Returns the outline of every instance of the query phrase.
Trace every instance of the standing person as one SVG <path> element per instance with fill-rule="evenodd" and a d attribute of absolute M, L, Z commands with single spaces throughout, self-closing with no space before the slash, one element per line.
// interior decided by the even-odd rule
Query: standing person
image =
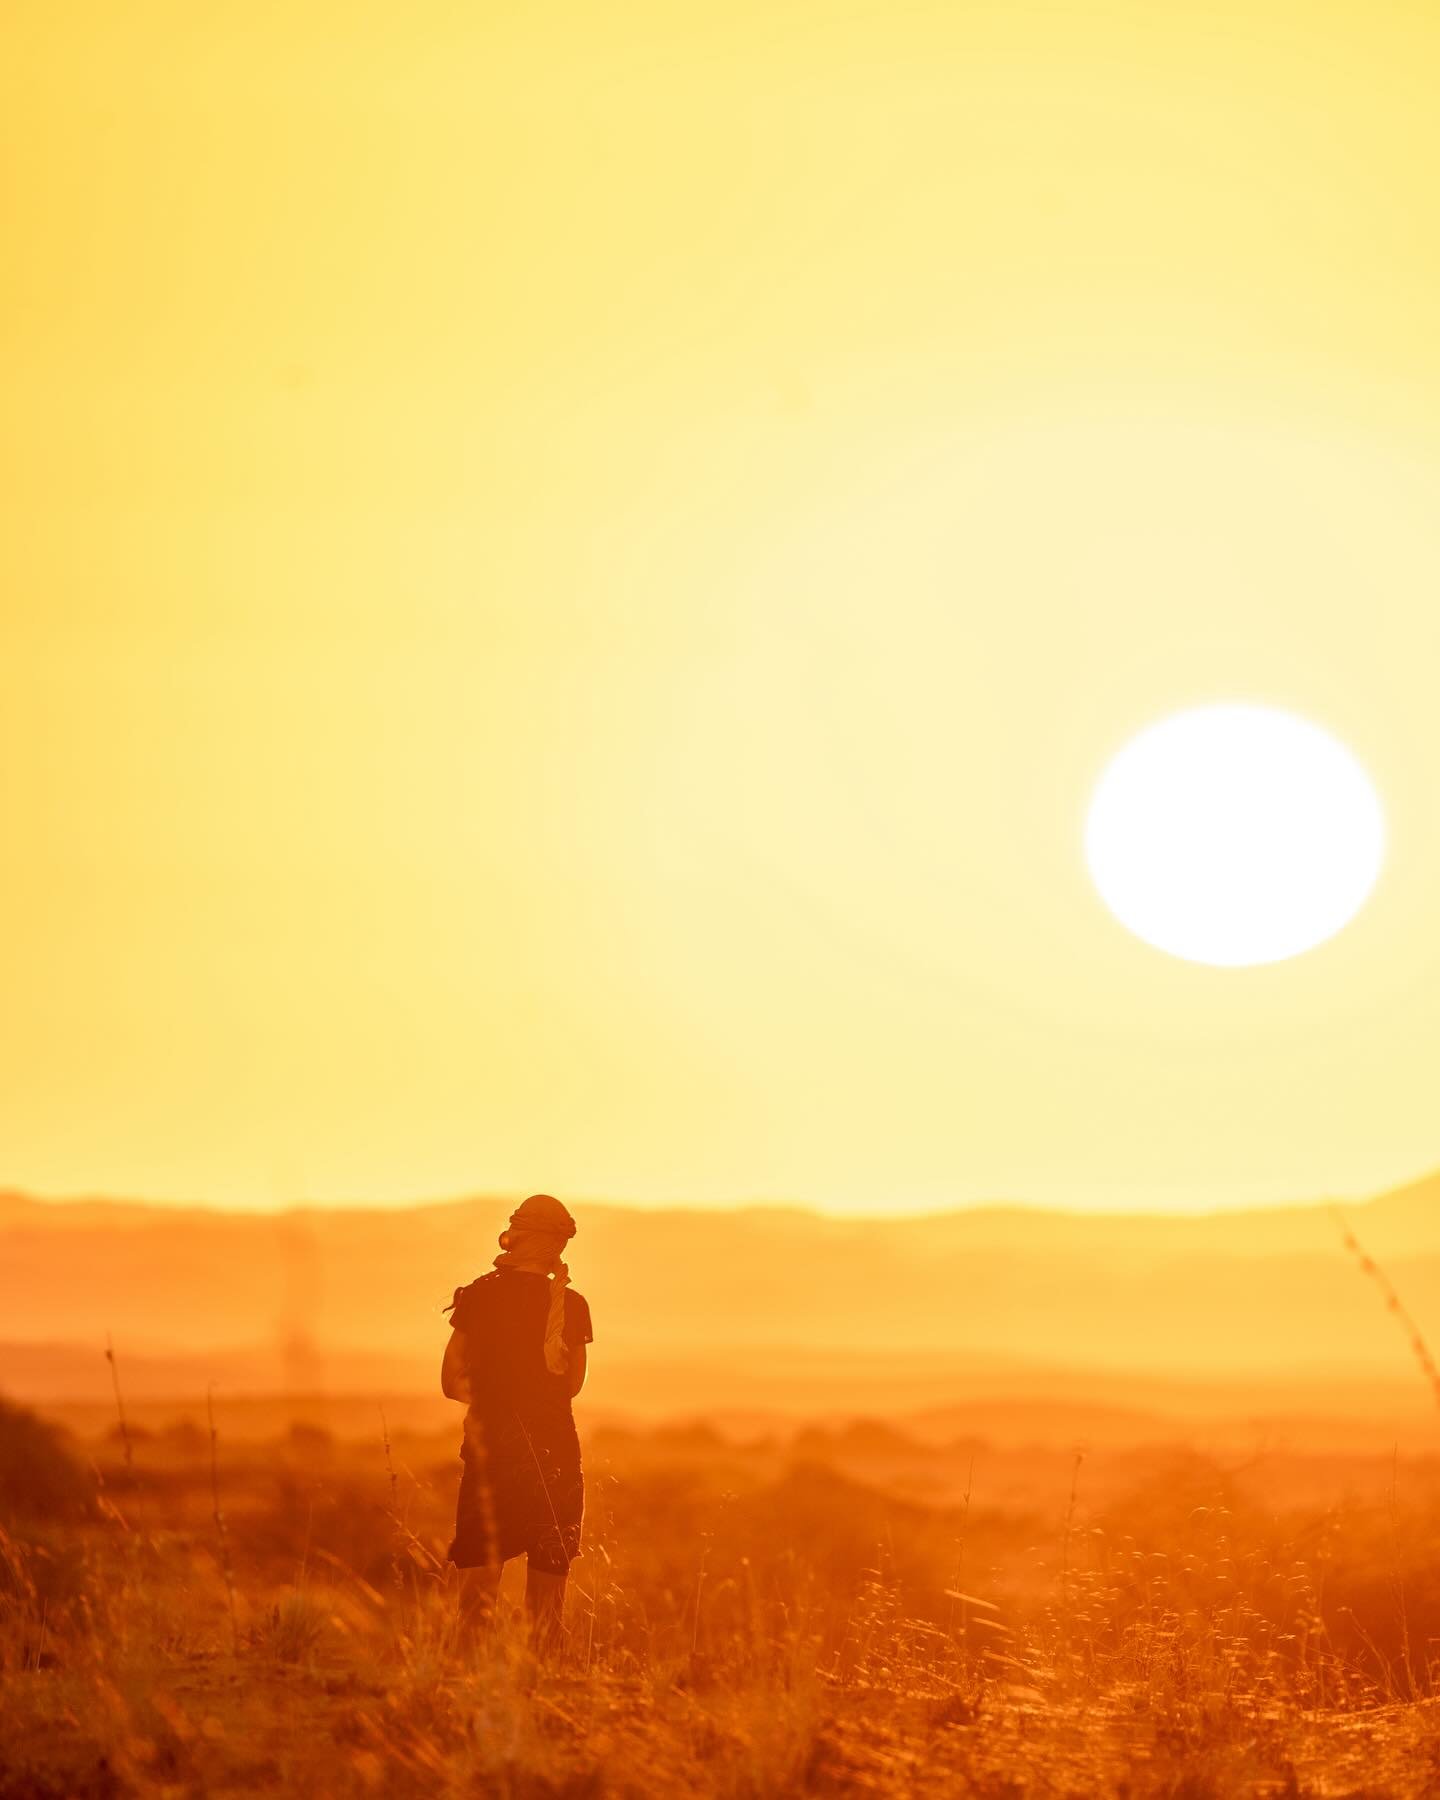
<path fill-rule="evenodd" d="M 461 1571 L 460 1608 L 462 1627 L 471 1634 L 492 1617 L 504 1561 L 523 1552 L 527 1555 L 527 1607 L 536 1648 L 547 1655 L 559 1648 L 567 1570 L 579 1548 L 584 1500 L 580 1450 L 570 1403 L 585 1381 L 592 1322 L 587 1301 L 572 1289 L 561 1252 L 577 1226 L 568 1211 L 552 1195 L 530 1195 L 510 1217 L 493 1271 L 454 1292 L 451 1338 L 442 1362 L 441 1389 L 450 1398 L 467 1402 L 455 1535 L 448 1555 Z"/>

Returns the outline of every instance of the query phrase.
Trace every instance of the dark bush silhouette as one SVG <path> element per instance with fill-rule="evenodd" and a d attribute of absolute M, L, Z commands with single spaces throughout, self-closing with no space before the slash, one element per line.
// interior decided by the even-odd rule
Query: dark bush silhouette
<path fill-rule="evenodd" d="M 68 1448 L 60 1431 L 32 1412 L 0 1397 L 0 1521 L 82 1517 L 94 1508 L 94 1480 Z"/>

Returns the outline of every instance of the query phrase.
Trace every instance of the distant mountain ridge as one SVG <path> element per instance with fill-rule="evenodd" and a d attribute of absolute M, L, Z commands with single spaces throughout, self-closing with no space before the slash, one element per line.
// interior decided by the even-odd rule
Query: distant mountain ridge
<path fill-rule="evenodd" d="M 1023 1235 L 1029 1230 L 1108 1234 L 1201 1235 L 1241 1227 L 1258 1244 L 1271 1237 L 1285 1248 L 1312 1235 L 1316 1221 L 1330 1221 L 1337 1209 L 1386 1234 L 1388 1248 L 1440 1250 L 1440 1170 L 1362 1200 L 1326 1198 L 1266 1206 L 1179 1213 L 1141 1210 L 1075 1211 L 1006 1200 L 903 1215 L 829 1213 L 797 1203 L 745 1203 L 734 1206 L 640 1206 L 605 1200 L 573 1202 L 587 1217 L 612 1214 L 651 1219 L 752 1219 L 802 1222 L 836 1233 L 943 1229 L 947 1227 L 983 1238 Z M 504 1216 L 512 1202 L 509 1197 L 478 1194 L 412 1203 L 319 1206 L 300 1203 L 274 1211 L 255 1212 L 202 1202 L 156 1202 L 139 1197 L 98 1195 L 36 1196 L 18 1188 L 0 1188 L 0 1229 L 42 1217 L 55 1225 L 127 1224 L 146 1227 L 161 1219 L 257 1222 L 321 1218 L 350 1219 L 442 1217 L 479 1209 Z"/>
<path fill-rule="evenodd" d="M 1190 1216 L 1073 1214 L 1000 1206 L 893 1220 L 822 1215 L 795 1208 L 664 1210 L 577 1205 L 581 1228 L 569 1257 L 574 1279 L 595 1312 L 597 1349 L 649 1356 L 763 1346 L 832 1346 L 854 1352 L 1013 1356 L 1039 1362 L 1216 1373 L 1281 1366 L 1393 1371 L 1409 1353 L 1377 1290 L 1344 1249 L 1335 1208 L 1322 1204 Z M 51 1201 L 0 1192 L 0 1338 L 12 1344 L 103 1344 L 107 1331 L 138 1355 L 237 1351 L 269 1343 L 298 1377 L 333 1352 L 426 1362 L 443 1340 L 451 1290 L 488 1268 L 509 1201 L 479 1198 L 388 1209 L 302 1209 L 263 1215 L 102 1200 Z M 1384 1265 L 1423 1330 L 1440 1340 L 1440 1173 L 1341 1211 L 1366 1248 Z"/>

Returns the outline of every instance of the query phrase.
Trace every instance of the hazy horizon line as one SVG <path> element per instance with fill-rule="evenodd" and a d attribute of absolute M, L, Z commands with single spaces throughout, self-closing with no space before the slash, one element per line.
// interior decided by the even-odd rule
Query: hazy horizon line
<path fill-rule="evenodd" d="M 832 1223 L 913 1223 L 971 1213 L 1035 1213 L 1078 1219 L 1139 1219 L 1162 1220 L 1236 1217 L 1249 1213 L 1296 1211 L 1325 1206 L 1363 1205 L 1436 1177 L 1440 1168 L 1432 1164 L 1407 1179 L 1359 1194 L 1322 1193 L 1284 1199 L 1238 1201 L 1232 1204 L 1170 1205 L 1085 1205 L 1014 1198 L 959 1200 L 943 1206 L 894 1207 L 882 1210 L 762 1196 L 709 1201 L 566 1195 L 566 1204 L 577 1208 L 677 1214 L 750 1213 L 799 1214 Z M 520 1189 L 496 1192 L 476 1191 L 406 1200 L 350 1198 L 336 1200 L 304 1199 L 246 1202 L 107 1193 L 48 1193 L 4 1183 L 0 1196 L 63 1209 L 87 1205 L 144 1208 L 178 1213 L 195 1212 L 238 1218 L 275 1218 L 318 1213 L 397 1213 L 486 1204 L 502 1206 L 524 1198 Z"/>

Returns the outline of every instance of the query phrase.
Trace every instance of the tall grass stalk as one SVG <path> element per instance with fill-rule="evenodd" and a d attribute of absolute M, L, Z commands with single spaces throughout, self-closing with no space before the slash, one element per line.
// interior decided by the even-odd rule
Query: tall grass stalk
<path fill-rule="evenodd" d="M 132 1440 L 124 1407 L 123 1398 L 112 1336 L 107 1331 L 105 1356 L 110 1370 L 121 1438 L 123 1445 L 127 1484 L 134 1482 L 134 1464 Z"/>
<path fill-rule="evenodd" d="M 1356 1259 L 1362 1271 L 1375 1282 L 1384 1297 L 1387 1308 L 1397 1319 L 1408 1338 L 1413 1352 L 1438 1404 L 1440 1404 L 1440 1370 L 1418 1326 L 1404 1305 L 1397 1291 L 1387 1275 L 1359 1243 L 1338 1209 L 1333 1209 L 1344 1245 Z"/>
<path fill-rule="evenodd" d="M 209 1429 L 212 1515 L 217 1535 L 220 1563 L 226 1591 L 232 1638 L 232 1653 L 238 1658 L 240 1650 L 240 1639 L 233 1570 L 224 1515 L 220 1502 L 218 1471 L 218 1433 L 215 1423 L 213 1403 L 213 1388 L 207 1387 L 207 1414 Z"/>

